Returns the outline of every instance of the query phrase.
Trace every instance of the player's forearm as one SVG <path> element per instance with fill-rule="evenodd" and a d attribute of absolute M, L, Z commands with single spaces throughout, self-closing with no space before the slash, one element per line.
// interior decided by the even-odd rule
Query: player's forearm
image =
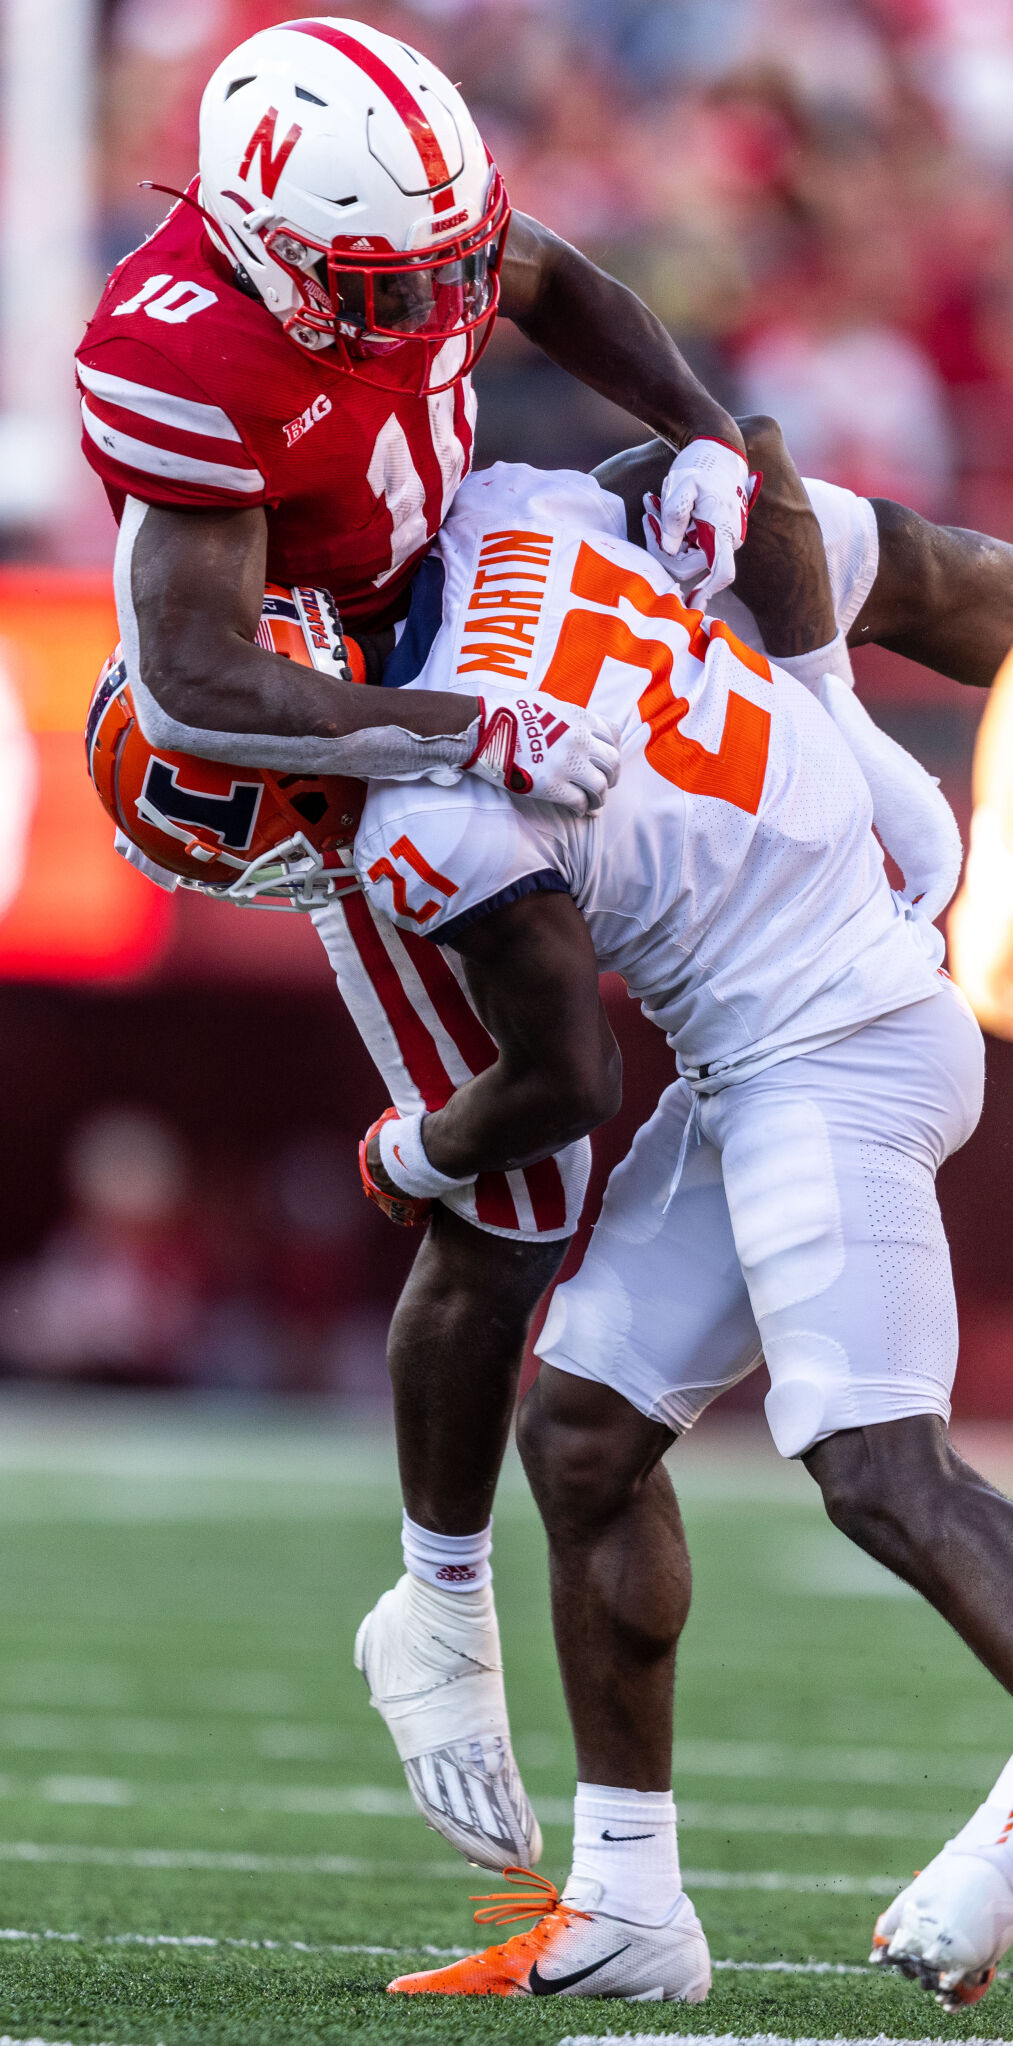
<path fill-rule="evenodd" d="M 139 720 L 148 743 L 238 767 L 253 767 L 306 775 L 344 775 L 360 778 L 418 777 L 443 768 L 463 769 L 472 759 L 480 732 L 480 707 L 476 699 L 416 692 L 389 692 L 321 676 L 251 647 L 248 660 L 237 657 L 197 677 L 127 663 Z"/>
<path fill-rule="evenodd" d="M 270 739 L 343 740 L 369 729 L 397 726 L 425 738 L 466 733 L 479 715 L 478 698 L 446 692 L 396 691 L 354 683 L 310 669 L 263 650 L 232 634 L 216 641 L 203 640 L 200 647 L 181 644 L 162 657 L 146 658 L 142 635 L 141 664 L 147 686 L 168 715 L 204 734 L 255 735 Z"/>
<path fill-rule="evenodd" d="M 534 222 L 515 216 L 503 286 L 503 309 L 553 361 L 633 415 L 678 449 L 699 436 L 719 439 L 743 453 L 744 445 L 737 424 L 692 372 L 664 326 L 637 295 Z"/>
<path fill-rule="evenodd" d="M 342 679 L 340 674 L 290 661 L 255 644 L 266 580 L 267 525 L 263 512 L 185 513 L 128 500 L 117 545 L 114 578 L 124 656 L 142 729 L 149 743 L 227 763 L 303 773 L 383 777 L 465 765 L 479 737 L 479 700 L 447 693 L 388 691 Z"/>
<path fill-rule="evenodd" d="M 427 1118 L 421 1128 L 426 1154 L 436 1169 L 458 1179 L 471 1179 L 483 1171 L 510 1170 L 537 1162 L 584 1136 L 617 1112 L 621 1095 L 621 1071 L 617 1054 L 609 1064 L 589 1060 L 565 1076 L 550 1076 L 531 1070 L 510 1070 L 502 1061 L 458 1090 L 445 1107 Z"/>

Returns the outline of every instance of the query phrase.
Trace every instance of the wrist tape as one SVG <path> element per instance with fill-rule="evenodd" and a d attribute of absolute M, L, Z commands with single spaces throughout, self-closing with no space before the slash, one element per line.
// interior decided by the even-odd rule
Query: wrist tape
<path fill-rule="evenodd" d="M 845 636 L 839 631 L 828 645 L 805 654 L 794 656 L 770 655 L 775 665 L 806 686 L 812 693 L 817 694 L 823 674 L 831 673 L 846 683 L 849 688 L 854 689 L 854 678 Z"/>
<path fill-rule="evenodd" d="M 403 1191 L 419 1199 L 438 1198 L 469 1183 L 469 1179 L 459 1179 L 447 1176 L 432 1165 L 426 1153 L 422 1138 L 422 1126 L 425 1111 L 412 1116 L 390 1120 L 382 1125 L 379 1136 L 380 1157 L 384 1168 L 390 1179 Z"/>

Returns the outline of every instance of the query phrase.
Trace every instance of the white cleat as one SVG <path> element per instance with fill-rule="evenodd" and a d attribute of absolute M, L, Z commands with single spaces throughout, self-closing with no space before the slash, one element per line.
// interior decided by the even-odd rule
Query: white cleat
<path fill-rule="evenodd" d="M 542 1834 L 525 1792 L 511 1748 L 498 1627 L 491 1586 L 468 1592 L 444 1592 L 406 1573 L 360 1624 L 355 1641 L 354 1663 L 366 1678 L 372 1706 L 379 1712 L 394 1739 L 415 1804 L 429 1825 L 474 1864 L 499 1871 L 508 1863 L 538 1861 L 542 1852 Z"/>
<path fill-rule="evenodd" d="M 896 1968 L 904 1975 L 920 1982 L 948 2012 L 956 2013 L 985 1996 L 1000 1960 L 1013 1941 L 1013 1888 L 993 1854 L 956 1850 L 944 1848 L 877 1919 L 871 1961 Z"/>
<path fill-rule="evenodd" d="M 703 2002 L 711 1986 L 710 1958 L 706 1939 L 689 1897 L 680 1895 L 667 1923 L 659 1927 L 644 1926 L 604 1914 L 596 1908 L 602 1893 L 600 1883 L 569 1883 L 561 1900 L 552 1885 L 535 1876 L 537 1890 L 515 1900 L 503 1892 L 500 1922 L 539 1911 L 544 1914 L 532 1929 L 446 1967 L 398 1978 L 388 1985 L 388 1993 L 436 1995 L 553 1996 L 608 1997 L 636 2002 L 661 2001 Z M 481 1921 L 497 1923 L 494 1909 L 475 1916 Z M 504 1872 L 519 1880 L 528 1872 L 518 1869 Z"/>

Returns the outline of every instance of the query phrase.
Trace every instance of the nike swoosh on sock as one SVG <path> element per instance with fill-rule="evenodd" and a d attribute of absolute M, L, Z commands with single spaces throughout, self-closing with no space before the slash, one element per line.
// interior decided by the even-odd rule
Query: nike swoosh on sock
<path fill-rule="evenodd" d="M 601 1839 L 611 1843 L 633 1841 L 639 1841 L 655 1837 L 653 1831 L 636 1835 L 627 1835 L 617 1836 L 604 1829 L 601 1835 Z"/>

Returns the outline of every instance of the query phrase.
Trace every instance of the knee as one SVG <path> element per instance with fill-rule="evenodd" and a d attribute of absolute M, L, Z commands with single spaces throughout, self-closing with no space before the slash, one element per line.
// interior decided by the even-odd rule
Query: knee
<path fill-rule="evenodd" d="M 920 1575 L 935 1551 L 950 1478 L 945 1459 L 896 1455 L 892 1444 L 882 1439 L 889 1431 L 889 1423 L 884 1429 L 849 1429 L 827 1439 L 804 1459 L 819 1485 L 830 1522 L 865 1551 L 903 1576 Z"/>
<path fill-rule="evenodd" d="M 566 1241 L 545 1244 L 495 1238 L 439 1207 L 392 1316 L 387 1351 L 393 1368 L 401 1354 L 472 1346 L 476 1358 L 523 1349 L 533 1313 L 543 1292 L 551 1282 L 568 1247 Z"/>
<path fill-rule="evenodd" d="M 551 1366 L 531 1389 L 518 1412 L 517 1439 L 522 1461 L 541 1514 L 549 1533 L 589 1533 L 607 1523 L 633 1499 L 639 1482 L 657 1458 L 646 1463 L 642 1446 L 634 1447 L 626 1438 L 629 1433 L 612 1407 L 626 1405 L 604 1388 L 551 1371 Z M 547 1377 L 566 1379 L 562 1387 L 547 1388 L 544 1382 Z M 642 1426 L 642 1418 L 629 1410 L 632 1420 Z"/>

